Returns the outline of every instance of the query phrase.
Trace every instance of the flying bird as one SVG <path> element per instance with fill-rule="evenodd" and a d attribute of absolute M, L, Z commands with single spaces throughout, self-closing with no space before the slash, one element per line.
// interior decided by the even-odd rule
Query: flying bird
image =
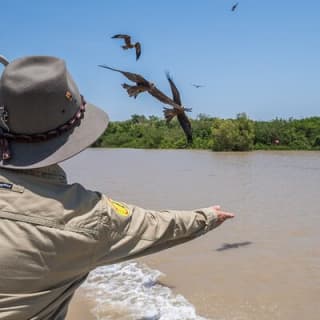
<path fill-rule="evenodd" d="M 131 38 L 129 35 L 123 34 L 117 34 L 113 36 L 112 39 L 124 39 L 125 45 L 124 45 L 121 47 L 125 50 L 135 48 L 136 54 L 136 60 L 138 60 L 141 54 L 141 46 L 140 42 L 132 43 L 131 42 Z"/>
<path fill-rule="evenodd" d="M 238 2 L 232 6 L 231 11 L 235 11 L 237 8 L 239 4 Z"/>
<path fill-rule="evenodd" d="M 180 108 L 164 108 L 164 114 L 167 121 L 168 122 L 170 122 L 174 116 L 177 116 L 178 121 L 184 132 L 187 138 L 188 143 L 192 143 L 192 130 L 190 121 L 186 115 L 185 111 L 191 111 L 191 109 L 184 108 L 182 105 L 180 94 L 178 90 L 169 73 L 166 73 L 167 78 L 169 82 L 171 88 L 173 99 L 173 100 L 176 104 L 180 106 Z"/>
<path fill-rule="evenodd" d="M 157 88 L 154 83 L 150 82 L 143 77 L 141 75 L 112 68 L 103 64 L 98 66 L 104 68 L 123 74 L 126 78 L 135 83 L 135 85 L 130 85 L 126 83 L 123 83 L 122 86 L 127 92 L 129 96 L 135 98 L 141 93 L 146 91 L 161 102 L 168 105 L 172 106 L 172 108 L 168 108 L 164 107 L 163 110 L 167 123 L 169 123 L 176 115 L 181 126 L 185 133 L 188 143 L 192 142 L 192 136 L 191 125 L 189 120 L 185 114 L 185 112 L 190 112 L 192 109 L 183 107 L 181 101 L 179 92 L 176 87 L 169 75 L 167 73 L 167 78 L 171 87 L 173 98 L 172 99 L 166 95 Z"/>
<path fill-rule="evenodd" d="M 116 69 L 105 65 L 97 65 L 100 67 L 104 68 L 121 73 L 128 79 L 133 82 L 135 82 L 135 85 L 130 85 L 126 83 L 123 83 L 122 86 L 127 92 L 129 96 L 135 98 L 141 93 L 146 91 L 159 100 L 163 103 L 170 105 L 177 108 L 180 108 L 180 106 L 176 104 L 173 100 L 164 94 L 158 89 L 156 87 L 154 83 L 150 82 L 143 77 L 141 75 Z"/>
<path fill-rule="evenodd" d="M 199 88 L 204 87 L 204 85 L 194 84 L 191 85 L 195 87 L 195 88 Z"/>
<path fill-rule="evenodd" d="M 130 85 L 126 83 L 122 83 L 122 87 L 127 90 L 128 95 L 135 98 L 141 93 L 150 90 L 153 86 L 154 88 L 154 84 L 148 81 L 144 78 L 141 75 L 116 69 L 109 67 L 105 65 L 97 65 L 100 67 L 104 68 L 121 73 L 129 80 L 136 83 L 136 85 Z"/>

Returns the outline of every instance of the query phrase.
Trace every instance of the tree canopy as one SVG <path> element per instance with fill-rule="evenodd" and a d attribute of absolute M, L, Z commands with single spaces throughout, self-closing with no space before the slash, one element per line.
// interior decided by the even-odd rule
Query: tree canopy
<path fill-rule="evenodd" d="M 194 119 L 190 119 L 192 125 L 193 135 L 193 144 L 187 144 L 184 134 L 178 122 L 174 120 L 167 124 L 165 120 L 154 116 L 146 117 L 143 115 L 133 114 L 129 120 L 111 122 L 108 128 L 93 146 L 96 147 L 110 147 L 168 149 L 179 149 L 183 148 L 200 149 L 207 149 L 217 151 L 245 151 L 261 149 L 308 150 L 320 150 L 320 117 L 313 117 L 301 119 L 276 119 L 269 121 L 256 121 L 249 119 L 245 113 L 239 113 L 235 119 L 228 119 L 214 118 L 204 114 L 200 114 Z"/>

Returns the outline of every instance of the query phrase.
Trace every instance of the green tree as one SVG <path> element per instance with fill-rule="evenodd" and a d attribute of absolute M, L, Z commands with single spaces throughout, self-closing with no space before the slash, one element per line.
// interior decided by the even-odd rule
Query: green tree
<path fill-rule="evenodd" d="M 110 122 L 107 131 L 91 146 L 96 147 L 120 147 L 143 148 L 171 148 L 175 149 L 179 148 L 210 149 L 220 151 L 228 150 L 233 151 L 241 151 L 254 149 L 302 149 L 306 150 L 311 149 L 320 150 L 320 117 L 313 117 L 302 119 L 276 119 L 269 121 L 252 121 L 243 113 L 239 113 L 235 119 L 225 119 L 213 118 L 207 115 L 203 114 L 198 115 L 196 119 L 190 119 L 192 125 L 193 135 L 193 144 L 187 145 L 185 136 L 176 118 L 167 124 L 165 119 L 153 116 L 147 118 L 143 115 L 133 114 L 129 120 Z"/>
<path fill-rule="evenodd" d="M 213 121 L 212 134 L 213 143 L 211 148 L 216 151 L 248 151 L 253 149 L 254 137 L 254 126 L 252 121 L 243 113 L 237 115 L 237 119 L 225 119 L 227 120 L 220 119 L 216 119 Z"/>

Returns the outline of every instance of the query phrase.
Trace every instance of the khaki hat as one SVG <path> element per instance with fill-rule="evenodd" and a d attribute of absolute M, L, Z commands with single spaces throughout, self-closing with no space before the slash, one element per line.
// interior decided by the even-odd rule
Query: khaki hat
<path fill-rule="evenodd" d="M 89 146 L 98 139 L 107 127 L 109 118 L 105 112 L 84 100 L 67 69 L 64 61 L 55 57 L 43 56 L 34 56 L 24 57 L 9 63 L 4 57 L 0 55 L 0 62 L 5 66 L 0 79 L 0 167 L 19 169 L 39 168 L 60 162 L 73 156 Z"/>

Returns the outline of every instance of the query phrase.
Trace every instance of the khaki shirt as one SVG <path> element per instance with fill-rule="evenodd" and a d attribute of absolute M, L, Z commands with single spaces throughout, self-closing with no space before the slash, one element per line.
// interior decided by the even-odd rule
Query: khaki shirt
<path fill-rule="evenodd" d="M 192 211 L 158 211 L 146 210 L 133 205 L 116 202 L 97 192 L 87 190 L 79 184 L 67 184 L 65 172 L 57 165 L 44 168 L 24 171 L 0 169 L 0 319 L 13 320 L 39 319 L 61 320 L 65 318 L 70 300 L 75 291 L 86 278 L 89 272 L 98 266 L 115 263 L 164 249 L 192 239 L 205 233 L 218 225 L 216 214 L 212 208 L 200 209 Z"/>

